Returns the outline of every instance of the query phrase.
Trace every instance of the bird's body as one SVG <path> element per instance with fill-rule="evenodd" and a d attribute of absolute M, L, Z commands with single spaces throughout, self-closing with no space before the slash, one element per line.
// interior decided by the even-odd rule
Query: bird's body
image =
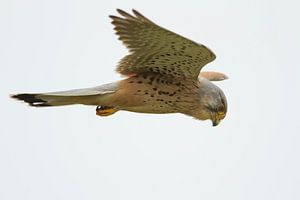
<path fill-rule="evenodd" d="M 110 16 L 117 32 L 120 38 L 129 49 L 131 53 L 122 59 L 117 69 L 120 73 L 128 77 L 120 81 L 103 85 L 97 87 L 58 92 L 35 94 L 19 94 L 11 96 L 37 107 L 70 105 L 73 104 L 97 105 L 97 114 L 101 116 L 107 116 L 121 110 L 144 113 L 154 113 L 158 114 L 169 113 L 182 113 L 196 118 L 202 120 L 211 119 L 216 126 L 225 116 L 227 109 L 227 104 L 225 96 L 220 89 L 209 80 L 215 81 L 227 79 L 225 75 L 217 72 L 203 72 L 199 73 L 202 67 L 209 62 L 215 59 L 215 55 L 206 47 L 200 44 L 194 42 L 158 26 L 133 9 L 135 16 L 130 15 L 121 10 L 117 11 L 125 18 L 121 18 L 114 16 Z"/>
<path fill-rule="evenodd" d="M 155 113 L 170 113 L 185 112 L 186 106 L 188 103 L 191 107 L 191 103 L 196 99 L 197 93 L 194 92 L 198 90 L 199 85 L 197 82 L 183 83 L 179 80 L 172 79 L 168 80 L 163 77 L 159 75 L 138 75 L 126 79 L 119 82 L 119 86 L 116 95 L 118 98 L 111 102 L 116 102 L 115 106 L 120 107 L 121 110 L 134 111 L 132 112 Z"/>

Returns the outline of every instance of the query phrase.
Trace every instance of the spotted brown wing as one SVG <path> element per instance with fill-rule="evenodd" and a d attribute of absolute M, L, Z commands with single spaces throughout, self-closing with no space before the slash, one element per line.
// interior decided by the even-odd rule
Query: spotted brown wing
<path fill-rule="evenodd" d="M 120 62 L 117 68 L 118 72 L 124 75 L 136 74 L 153 72 L 162 74 L 163 75 L 170 75 L 174 77 L 180 77 L 197 78 L 202 67 L 216 58 L 213 52 L 203 45 L 196 43 L 177 34 L 167 30 L 157 25 L 133 9 L 133 16 L 119 9 L 117 9 L 118 13 L 123 17 L 110 16 L 112 23 L 115 27 L 116 34 L 129 50 L 130 54 L 124 57 Z"/>

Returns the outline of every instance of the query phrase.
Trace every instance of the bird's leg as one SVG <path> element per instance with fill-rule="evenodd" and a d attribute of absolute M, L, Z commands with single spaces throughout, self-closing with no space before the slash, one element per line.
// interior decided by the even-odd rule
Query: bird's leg
<path fill-rule="evenodd" d="M 114 108 L 116 107 L 104 106 L 99 105 L 98 107 L 97 105 L 96 111 L 96 115 L 101 116 L 108 116 L 113 114 L 118 110 Z"/>

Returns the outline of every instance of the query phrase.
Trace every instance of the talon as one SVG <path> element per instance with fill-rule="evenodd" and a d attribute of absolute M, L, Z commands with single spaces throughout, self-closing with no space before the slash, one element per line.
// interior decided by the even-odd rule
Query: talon
<path fill-rule="evenodd" d="M 96 114 L 100 116 L 108 116 L 113 114 L 117 111 L 114 107 L 104 106 L 97 106 L 96 110 Z"/>

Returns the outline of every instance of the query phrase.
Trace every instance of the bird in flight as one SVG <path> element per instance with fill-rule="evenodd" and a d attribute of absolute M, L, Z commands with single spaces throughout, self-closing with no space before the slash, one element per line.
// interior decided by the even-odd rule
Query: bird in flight
<path fill-rule="evenodd" d="M 95 87 L 56 92 L 40 93 L 24 93 L 12 95 L 10 97 L 27 102 L 30 106 L 39 107 L 62 106 L 75 104 L 96 105 L 96 114 L 100 116 L 109 116 L 120 110 L 143 113 L 154 113 L 158 114 L 169 113 L 181 113 L 202 120 L 210 119 L 215 127 L 225 117 L 227 110 L 227 103 L 226 98 L 221 89 L 211 82 L 227 79 L 226 75 L 218 72 L 200 72 L 205 65 L 216 58 L 215 54 L 205 46 L 170 31 L 155 24 L 136 10 L 132 10 L 133 14 L 117 9 L 120 16 L 110 16 L 115 31 L 119 38 L 128 49 L 129 54 L 122 58 L 117 67 L 117 72 L 127 77 L 125 79 Z"/>

